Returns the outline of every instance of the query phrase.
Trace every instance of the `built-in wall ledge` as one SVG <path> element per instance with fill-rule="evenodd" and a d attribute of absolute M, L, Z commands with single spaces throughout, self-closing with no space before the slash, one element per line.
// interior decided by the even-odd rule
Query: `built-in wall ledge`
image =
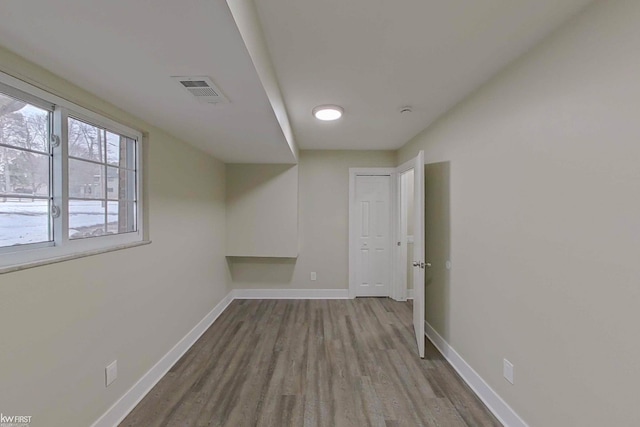
<path fill-rule="evenodd" d="M 298 256 L 297 254 L 293 255 L 276 256 L 258 255 L 233 255 L 227 254 L 226 257 L 235 260 L 241 261 L 245 260 L 250 261 L 258 261 L 262 260 L 269 261 L 269 260 L 274 261 L 283 260 L 281 261 L 292 260 L 297 260 Z"/>
<path fill-rule="evenodd" d="M 152 244 L 150 240 L 128 243 L 107 248 L 103 248 L 91 251 L 86 251 L 53 258 L 46 259 L 8 266 L 4 267 L 0 267 L 0 274 L 4 274 L 57 263 L 96 255 L 115 251 L 137 247 Z"/>

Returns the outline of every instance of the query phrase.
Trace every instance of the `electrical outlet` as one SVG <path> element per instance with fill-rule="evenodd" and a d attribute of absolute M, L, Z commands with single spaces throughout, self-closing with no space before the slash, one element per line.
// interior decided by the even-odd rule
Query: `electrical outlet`
<path fill-rule="evenodd" d="M 312 272 L 311 271 L 310 276 L 311 281 L 315 281 L 317 280 L 317 276 L 316 272 Z"/>
<path fill-rule="evenodd" d="M 106 385 L 107 387 L 116 380 L 117 376 L 117 360 L 115 360 L 105 368 L 105 379 Z"/>
<path fill-rule="evenodd" d="M 503 359 L 503 375 L 504 377 L 509 383 L 514 384 L 514 365 L 506 359 Z"/>

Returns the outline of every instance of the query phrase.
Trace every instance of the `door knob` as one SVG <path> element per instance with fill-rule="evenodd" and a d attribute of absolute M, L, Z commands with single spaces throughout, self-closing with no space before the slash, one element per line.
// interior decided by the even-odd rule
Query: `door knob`
<path fill-rule="evenodd" d="M 420 263 L 416 261 L 414 261 L 413 264 L 414 267 L 419 267 L 420 265 Z"/>

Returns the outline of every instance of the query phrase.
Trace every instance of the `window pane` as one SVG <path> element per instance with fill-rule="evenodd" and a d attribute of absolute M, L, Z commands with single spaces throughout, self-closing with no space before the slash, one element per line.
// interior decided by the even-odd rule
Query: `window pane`
<path fill-rule="evenodd" d="M 0 147 L 0 193 L 7 194 L 23 194 L 36 195 L 45 197 L 49 197 L 50 161 L 50 156 L 47 154 L 41 154 L 15 149 L 4 147 Z"/>
<path fill-rule="evenodd" d="M 38 151 L 45 153 L 49 153 L 49 112 L 29 104 L 23 101 L 18 100 L 0 93 L 0 143 L 17 147 Z"/>
<path fill-rule="evenodd" d="M 112 165 L 121 167 L 122 168 L 135 169 L 135 147 L 136 141 L 126 137 L 108 131 L 106 132 L 107 144 L 106 148 L 107 154 L 107 162 Z"/>
<path fill-rule="evenodd" d="M 119 177 L 120 173 L 120 169 L 113 167 L 107 167 L 107 198 L 113 200 L 117 200 L 119 197 L 119 193 L 120 179 Z"/>
<path fill-rule="evenodd" d="M 120 193 L 120 199 L 125 199 L 131 201 L 137 201 L 136 186 L 136 172 L 127 170 L 122 172 L 121 175 L 125 177 L 121 180 Z"/>
<path fill-rule="evenodd" d="M 114 165 L 118 166 L 119 164 L 120 155 L 121 139 L 124 139 L 121 136 L 108 131 L 106 133 L 106 148 L 107 162 Z"/>
<path fill-rule="evenodd" d="M 28 103 L 0 93 L 0 143 L 14 148 L 0 146 L 0 247 L 52 241 L 49 200 L 37 200 L 33 196 L 49 197 L 50 168 L 49 143 L 50 113 Z"/>
<path fill-rule="evenodd" d="M 108 215 L 107 234 L 115 234 L 133 232 L 137 230 L 136 225 L 136 209 L 135 202 L 119 201 L 121 202 L 108 202 L 108 206 L 107 211 Z"/>
<path fill-rule="evenodd" d="M 134 171 L 127 170 L 114 167 L 107 167 L 107 198 L 110 200 L 123 200 L 136 201 L 136 196 L 135 192 L 136 188 L 135 181 L 136 177 Z"/>
<path fill-rule="evenodd" d="M 105 234 L 105 218 L 106 206 L 104 201 L 91 201 L 69 200 L 69 238 L 74 239 L 101 236 Z"/>
<path fill-rule="evenodd" d="M 105 162 L 105 130 L 100 128 L 73 118 L 68 118 L 69 156 L 76 157 L 101 162 Z"/>
<path fill-rule="evenodd" d="M 49 213 L 50 209 L 48 200 L 34 200 L 27 198 L 6 198 L 0 197 L 0 247 L 10 246 L 14 245 L 46 242 L 52 240 L 50 230 L 50 217 Z"/>
<path fill-rule="evenodd" d="M 69 197 L 76 198 L 82 198 L 99 199 L 104 197 L 104 191 L 105 185 L 104 180 L 105 166 L 74 159 L 69 159 Z"/>
<path fill-rule="evenodd" d="M 137 141 L 133 139 L 126 138 L 126 161 L 121 161 L 121 167 L 125 167 L 129 169 L 137 169 L 136 160 L 136 149 Z"/>

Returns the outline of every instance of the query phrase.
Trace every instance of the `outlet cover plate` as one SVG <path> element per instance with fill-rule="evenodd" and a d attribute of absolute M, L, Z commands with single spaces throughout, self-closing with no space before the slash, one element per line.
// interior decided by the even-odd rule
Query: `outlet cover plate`
<path fill-rule="evenodd" d="M 506 359 L 504 359 L 503 362 L 503 375 L 504 377 L 509 383 L 514 384 L 514 365 Z"/>
<path fill-rule="evenodd" d="M 117 377 L 117 360 L 115 360 L 105 368 L 105 386 L 107 387 L 112 383 L 114 382 Z"/>

